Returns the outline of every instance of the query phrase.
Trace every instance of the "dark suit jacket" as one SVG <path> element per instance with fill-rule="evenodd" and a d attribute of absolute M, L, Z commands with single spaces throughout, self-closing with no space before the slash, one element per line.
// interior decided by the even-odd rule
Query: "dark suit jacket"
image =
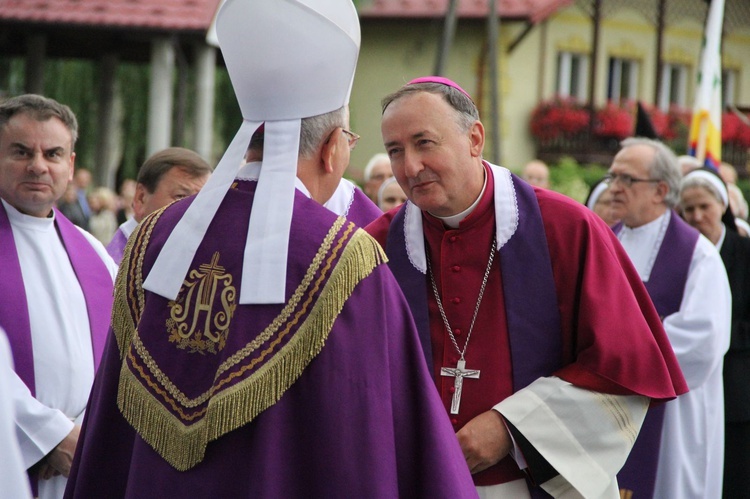
<path fill-rule="evenodd" d="M 731 230 L 727 230 L 725 239 L 720 250 L 720 254 L 727 270 L 732 296 L 732 323 L 730 348 L 724 359 L 724 379 L 726 420 L 731 422 L 750 421 L 750 238 L 743 237 Z"/>

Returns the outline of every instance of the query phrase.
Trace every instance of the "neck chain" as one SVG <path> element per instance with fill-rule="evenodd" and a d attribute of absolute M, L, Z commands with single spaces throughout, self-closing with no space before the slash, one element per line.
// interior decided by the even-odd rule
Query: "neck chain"
<path fill-rule="evenodd" d="M 492 245 L 490 251 L 488 262 L 483 278 L 471 323 L 463 349 L 459 349 L 455 336 L 447 318 L 436 284 L 430 261 L 429 251 L 425 252 L 426 256 L 427 266 L 430 277 L 432 288 L 442 319 L 451 340 L 457 352 L 460 356 L 459 362 L 465 361 L 465 355 L 478 313 L 494 258 L 496 247 L 496 237 L 493 237 Z"/>

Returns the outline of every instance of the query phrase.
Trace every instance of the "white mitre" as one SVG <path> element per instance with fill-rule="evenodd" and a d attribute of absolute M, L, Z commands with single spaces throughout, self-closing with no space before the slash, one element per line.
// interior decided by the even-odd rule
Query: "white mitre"
<path fill-rule="evenodd" d="M 360 45 L 360 28 L 356 9 L 350 0 L 226 0 L 216 16 L 216 36 L 242 112 L 243 123 L 212 175 L 169 236 L 144 284 L 145 289 L 169 299 L 176 298 L 207 229 L 235 178 L 253 133 L 264 123 L 264 156 L 250 218 L 241 279 L 240 304 L 272 304 L 285 302 L 286 270 L 290 227 L 294 197 L 301 119 L 334 111 L 348 104 Z"/>

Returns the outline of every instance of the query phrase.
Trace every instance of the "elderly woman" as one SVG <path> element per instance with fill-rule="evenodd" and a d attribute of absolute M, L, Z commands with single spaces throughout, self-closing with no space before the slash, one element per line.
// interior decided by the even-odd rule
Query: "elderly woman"
<path fill-rule="evenodd" d="M 601 218 L 611 227 L 619 221 L 613 214 L 612 205 L 613 196 L 604 178 L 597 181 L 592 187 L 584 204 Z"/>
<path fill-rule="evenodd" d="M 724 497 L 747 497 L 747 492 L 750 488 L 750 444 L 750 378 L 750 239 L 740 236 L 736 231 L 733 217 L 728 209 L 729 203 L 727 188 L 717 174 L 700 168 L 690 172 L 682 179 L 680 191 L 681 208 L 684 219 L 715 244 L 719 250 L 726 268 L 732 293 L 732 326 L 730 347 L 725 357 L 723 371 L 725 395 L 725 448 Z"/>

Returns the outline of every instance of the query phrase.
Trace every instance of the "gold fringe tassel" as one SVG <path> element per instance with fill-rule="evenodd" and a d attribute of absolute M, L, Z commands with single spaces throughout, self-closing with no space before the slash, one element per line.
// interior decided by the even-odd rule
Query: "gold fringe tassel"
<path fill-rule="evenodd" d="M 308 317 L 288 343 L 250 377 L 231 387 L 216 394 L 209 400 L 206 417 L 187 427 L 152 396 L 124 362 L 121 373 L 118 396 L 118 405 L 123 415 L 136 429 L 143 439 L 177 470 L 183 471 L 191 468 L 202 460 L 208 443 L 250 422 L 259 414 L 277 402 L 285 392 L 302 374 L 309 364 L 322 350 L 334 323 L 357 284 L 370 275 L 375 268 L 386 261 L 383 251 L 376 241 L 360 229 L 352 235 Z"/>

